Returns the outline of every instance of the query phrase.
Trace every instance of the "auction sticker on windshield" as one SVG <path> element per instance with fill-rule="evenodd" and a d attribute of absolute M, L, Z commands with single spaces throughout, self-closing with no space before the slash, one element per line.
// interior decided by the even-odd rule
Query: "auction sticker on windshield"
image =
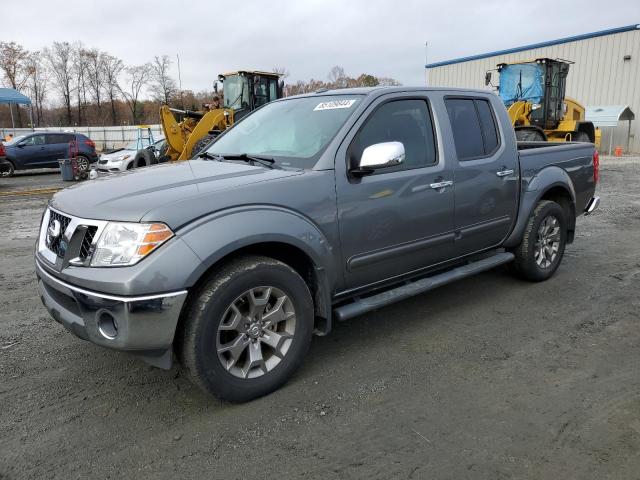
<path fill-rule="evenodd" d="M 333 109 L 342 109 L 349 108 L 357 101 L 354 99 L 347 99 L 345 100 L 335 100 L 326 102 L 322 102 L 317 105 L 314 109 L 314 111 L 328 110 Z"/>

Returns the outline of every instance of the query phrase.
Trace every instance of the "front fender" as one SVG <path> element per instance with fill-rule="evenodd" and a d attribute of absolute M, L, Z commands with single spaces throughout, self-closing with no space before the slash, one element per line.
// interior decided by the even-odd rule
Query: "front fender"
<path fill-rule="evenodd" d="M 277 242 L 287 244 L 297 248 L 309 256 L 316 268 L 324 270 L 327 281 L 330 285 L 335 285 L 336 277 L 334 257 L 336 253 L 323 233 L 310 219 L 299 213 L 282 207 L 267 205 L 250 205 L 225 210 L 203 217 L 189 224 L 177 233 L 201 260 L 201 264 L 189 277 L 189 287 L 193 285 L 211 266 L 226 256 L 244 247 L 267 242 Z"/>
<path fill-rule="evenodd" d="M 572 182 L 566 171 L 559 167 L 555 166 L 550 166 L 543 169 L 533 176 L 527 179 L 527 172 L 523 171 L 523 179 L 521 184 L 522 192 L 518 212 L 518 218 L 513 230 L 507 239 L 504 243 L 505 247 L 511 248 L 520 244 L 528 219 L 538 203 L 545 194 L 547 192 L 553 188 L 558 187 L 562 188 L 568 192 L 575 207 L 576 201 L 576 193 Z M 573 219 L 567 219 L 570 223 Z"/>

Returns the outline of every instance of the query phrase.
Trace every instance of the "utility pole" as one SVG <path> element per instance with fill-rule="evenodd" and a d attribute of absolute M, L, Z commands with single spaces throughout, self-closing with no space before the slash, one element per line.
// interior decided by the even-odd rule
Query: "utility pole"
<path fill-rule="evenodd" d="M 178 73 L 179 81 L 179 85 L 181 104 L 181 109 L 185 110 L 184 109 L 183 93 L 181 79 L 181 74 L 180 63 L 179 54 L 176 54 L 177 60 Z"/>
<path fill-rule="evenodd" d="M 428 43 L 426 40 L 425 42 L 425 86 L 428 86 L 428 67 L 427 69 L 428 61 Z"/>

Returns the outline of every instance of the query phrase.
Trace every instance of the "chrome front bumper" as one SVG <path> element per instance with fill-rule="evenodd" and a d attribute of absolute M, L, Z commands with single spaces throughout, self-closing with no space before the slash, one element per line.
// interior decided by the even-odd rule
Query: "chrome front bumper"
<path fill-rule="evenodd" d="M 593 196 L 589 201 L 584 211 L 584 215 L 588 215 L 590 214 L 597 209 L 600 203 L 600 197 L 596 196 Z"/>
<path fill-rule="evenodd" d="M 142 355 L 147 362 L 162 368 L 170 368 L 172 361 L 172 344 L 180 313 L 187 295 L 187 290 L 151 295 L 130 297 L 102 294 L 77 287 L 52 276 L 36 259 L 36 269 L 39 291 L 42 302 L 53 318 L 78 337 L 108 348 L 128 351 Z"/>

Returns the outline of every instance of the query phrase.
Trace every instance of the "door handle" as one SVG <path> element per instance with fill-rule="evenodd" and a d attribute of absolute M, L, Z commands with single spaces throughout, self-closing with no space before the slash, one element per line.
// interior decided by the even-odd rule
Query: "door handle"
<path fill-rule="evenodd" d="M 500 177 L 504 177 L 510 175 L 514 173 L 514 170 L 512 169 L 506 169 L 495 172 L 497 173 L 495 174 Z"/>
<path fill-rule="evenodd" d="M 441 181 L 439 182 L 431 183 L 430 186 L 432 189 L 440 189 L 448 187 L 453 185 L 453 181 Z"/>
<path fill-rule="evenodd" d="M 40 150 L 45 150 L 45 149 L 44 145 L 43 147 L 40 147 Z"/>

